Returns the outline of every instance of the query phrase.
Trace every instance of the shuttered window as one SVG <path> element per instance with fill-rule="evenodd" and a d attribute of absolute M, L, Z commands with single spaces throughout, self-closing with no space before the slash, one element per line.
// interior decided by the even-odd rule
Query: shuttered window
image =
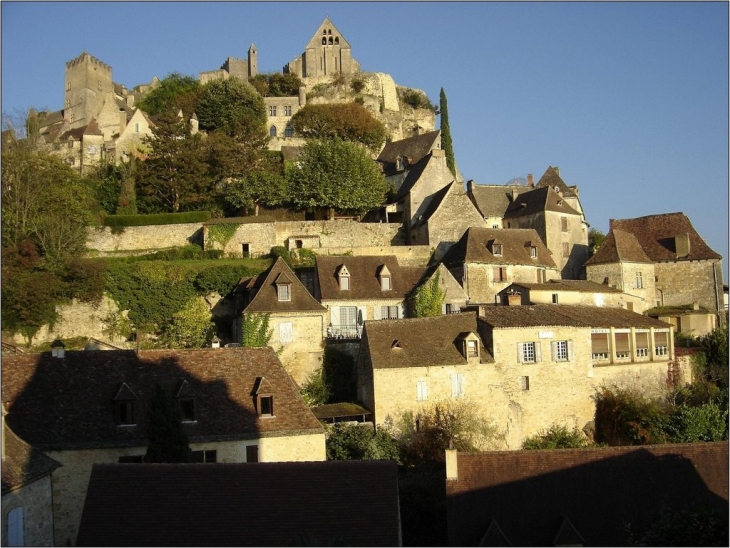
<path fill-rule="evenodd" d="M 630 337 L 630 333 L 626 332 L 615 332 L 616 358 L 629 358 L 631 354 Z"/>
<path fill-rule="evenodd" d="M 552 357 L 553 361 L 571 361 L 573 352 L 572 349 L 573 345 L 573 341 L 554 341 L 551 343 Z"/>
<path fill-rule="evenodd" d="M 424 401 L 428 399 L 428 387 L 426 381 L 420 379 L 417 383 L 417 401 Z"/>
<path fill-rule="evenodd" d="M 609 333 L 591 333 L 592 355 L 592 359 L 609 359 L 609 343 L 608 341 Z"/>
<path fill-rule="evenodd" d="M 451 374 L 451 397 L 457 397 L 465 395 L 464 384 L 464 374 Z"/>
<path fill-rule="evenodd" d="M 291 322 L 283 322 L 279 324 L 280 336 L 280 343 L 291 342 L 293 339 L 293 327 Z"/>
<path fill-rule="evenodd" d="M 636 332 L 636 355 L 639 357 L 648 357 L 649 353 L 649 333 L 645 332 Z"/>
<path fill-rule="evenodd" d="M 539 342 L 524 342 L 524 343 L 517 343 L 518 361 L 522 363 L 533 363 L 541 361 L 541 346 Z"/>
<path fill-rule="evenodd" d="M 658 356 L 668 356 L 668 334 L 665 330 L 661 332 L 654 332 L 655 354 Z"/>

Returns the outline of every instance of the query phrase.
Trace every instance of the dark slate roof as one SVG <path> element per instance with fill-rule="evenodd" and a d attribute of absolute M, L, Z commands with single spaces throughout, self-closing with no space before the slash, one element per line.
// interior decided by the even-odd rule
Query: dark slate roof
<path fill-rule="evenodd" d="M 687 504 L 706 505 L 726 516 L 728 512 L 728 441 L 712 443 L 652 445 L 636 447 L 457 453 L 458 480 L 446 480 L 448 545 L 453 546 L 476 546 L 495 522 L 504 536 L 512 546 L 541 546 L 562 545 L 578 535 L 586 546 L 630 546 L 625 525 L 630 523 L 635 534 L 643 532 L 667 504 L 678 510 Z"/>
<path fill-rule="evenodd" d="M 175 393 L 186 382 L 196 394 L 196 422 L 185 425 L 190 442 L 246 439 L 301 433 L 321 432 L 321 426 L 303 401 L 294 383 L 281 364 L 272 348 L 263 348 L 133 351 L 67 351 L 64 358 L 52 357 L 50 353 L 3 356 L 2 396 L 7 408 L 7 423 L 25 441 L 41 449 L 97 448 L 146 445 L 146 411 L 157 382 Z M 137 426 L 119 427 L 115 424 L 113 400 L 122 386 L 138 398 L 135 412 Z M 255 410 L 252 389 L 262 376 L 273 388 L 275 418 L 259 418 Z"/>
<path fill-rule="evenodd" d="M 562 195 L 568 197 L 578 197 L 578 195 L 575 191 L 575 187 L 568 186 L 561 178 L 558 171 L 555 167 L 549 166 L 546 171 L 535 186 L 537 188 L 549 187 L 553 188 L 558 187 Z"/>
<path fill-rule="evenodd" d="M 95 464 L 92 469 L 77 540 L 79 546 L 401 546 L 397 467 L 394 461 L 353 461 L 216 464 Z"/>
<path fill-rule="evenodd" d="M 57 468 L 61 466 L 61 464 L 24 442 L 6 425 L 3 432 L 4 453 L 2 459 L 2 491 L 3 495 L 33 482 L 52 473 Z"/>
<path fill-rule="evenodd" d="M 301 312 L 308 311 L 325 312 L 326 310 L 309 292 L 282 258 L 278 257 L 274 264 L 267 271 L 255 277 L 253 283 L 248 285 L 247 289 L 254 291 L 254 297 L 244 310 L 243 313 L 256 312 Z M 277 283 L 290 283 L 290 301 L 278 301 Z"/>
<path fill-rule="evenodd" d="M 685 214 L 680 212 L 652 215 L 631 219 L 611 219 L 609 228 L 613 230 L 621 229 L 634 235 L 649 258 L 653 261 L 677 261 L 674 237 L 680 234 L 688 232 L 690 243 L 690 255 L 681 259 L 686 260 L 698 260 L 721 259 L 721 255 L 712 250 L 697 232 Z"/>
<path fill-rule="evenodd" d="M 321 300 L 403 299 L 408 295 L 423 274 L 424 268 L 412 267 L 402 267 L 398 264 L 397 257 L 390 255 L 382 256 L 316 256 L 316 273 L 320 290 Z M 337 274 L 341 265 L 345 265 L 350 275 L 350 290 L 340 290 Z M 383 291 L 378 278 L 378 272 L 383 265 L 387 266 L 391 276 L 391 290 Z"/>
<path fill-rule="evenodd" d="M 364 332 L 361 344 L 366 345 L 373 369 L 390 368 L 422 367 L 466 364 L 468 360 L 462 355 L 459 341 L 461 336 L 470 332 L 478 335 L 476 313 L 471 312 L 430 317 L 389 320 L 365 321 Z M 480 363 L 493 362 L 492 358 L 484 348 L 480 338 Z"/>
<path fill-rule="evenodd" d="M 395 203 L 405 198 L 418 181 L 425 170 L 432 156 L 433 155 L 429 153 L 411 166 L 409 166 L 407 174 L 405 178 L 399 187 L 397 195 L 392 199 L 390 203 Z"/>
<path fill-rule="evenodd" d="M 546 266 L 552 268 L 557 268 L 549 251 L 545 246 L 537 233 L 534 229 L 499 229 L 476 227 L 471 227 L 464 234 L 457 243 L 452 246 L 441 261 L 448 266 L 465 263 L 473 263 L 503 265 L 512 264 Z M 503 245 L 502 256 L 494 256 L 487 246 L 495 240 Z M 530 244 L 537 246 L 537 258 L 533 260 L 530 256 Z"/>
<path fill-rule="evenodd" d="M 483 217 L 503 217 L 512 200 L 512 192 L 516 197 L 533 190 L 533 188 L 522 185 L 483 185 L 473 184 L 469 193 L 471 198 Z"/>
<path fill-rule="evenodd" d="M 551 187 L 546 186 L 541 188 L 536 188 L 521 194 L 513 201 L 509 205 L 504 215 L 504 218 L 514 218 L 546 211 L 550 211 L 567 215 L 576 215 L 580 216 L 580 213 L 573 208 Z"/>
<path fill-rule="evenodd" d="M 411 164 L 415 164 L 432 151 L 441 131 L 439 130 L 429 132 L 397 141 L 386 143 L 383 149 L 376 160 L 383 165 L 383 170 L 386 175 L 396 172 L 395 168 L 398 156 L 405 157 L 410 159 Z"/>
<path fill-rule="evenodd" d="M 537 283 L 515 282 L 503 291 L 507 291 L 512 287 L 520 287 L 532 290 L 561 291 L 588 293 L 622 293 L 622 290 L 604 284 L 600 284 L 596 282 L 584 280 L 561 280 L 549 280 L 543 283 Z"/>
<path fill-rule="evenodd" d="M 652 262 L 645 252 L 635 235 L 629 232 L 619 229 L 611 229 L 598 250 L 595 254 L 586 261 L 585 265 L 625 262 L 648 263 Z"/>
<path fill-rule="evenodd" d="M 671 326 L 667 323 L 630 311 L 620 308 L 570 305 L 536 304 L 534 305 L 499 306 L 482 306 L 479 310 L 479 319 L 496 328 L 506 328 L 564 326 L 601 328 L 628 328 L 632 327 L 665 329 Z"/>

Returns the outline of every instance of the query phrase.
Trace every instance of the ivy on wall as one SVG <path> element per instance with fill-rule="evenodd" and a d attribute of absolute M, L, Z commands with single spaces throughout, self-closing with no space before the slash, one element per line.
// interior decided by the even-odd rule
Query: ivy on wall
<path fill-rule="evenodd" d="M 206 245 L 208 246 L 212 246 L 217 243 L 223 248 L 228 244 L 240 225 L 239 223 L 222 223 L 218 224 L 213 224 L 207 225 L 208 235 Z"/>

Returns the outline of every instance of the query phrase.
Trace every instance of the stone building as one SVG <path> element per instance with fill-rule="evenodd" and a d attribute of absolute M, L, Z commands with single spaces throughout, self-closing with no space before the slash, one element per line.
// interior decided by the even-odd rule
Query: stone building
<path fill-rule="evenodd" d="M 554 279 L 541 283 L 517 282 L 511 284 L 499 293 L 498 301 L 502 304 L 507 304 L 513 297 L 519 297 L 518 302 L 523 305 L 540 304 L 561 304 L 603 307 L 617 307 L 641 313 L 644 309 L 644 301 L 634 296 L 626 294 L 616 288 L 607 285 L 585 280 L 572 280 Z"/>
<path fill-rule="evenodd" d="M 248 57 L 244 59 L 229 57 L 226 59 L 219 69 L 211 71 L 204 71 L 199 74 L 199 80 L 202 85 L 214 80 L 225 79 L 232 77 L 240 78 L 246 80 L 258 75 L 258 51 L 255 45 L 252 43 L 248 51 Z"/>
<path fill-rule="evenodd" d="M 352 56 L 351 46 L 329 19 L 325 18 L 306 46 L 303 53 L 284 67 L 283 72 L 297 75 L 301 78 L 314 78 L 336 74 L 351 74 L 359 72 L 361 66 Z"/>
<path fill-rule="evenodd" d="M 611 219 L 609 232 L 599 250 L 585 263 L 588 280 L 607 284 L 644 298 L 652 315 L 662 315 L 663 307 L 684 308 L 689 311 L 695 311 L 695 304 L 715 315 L 715 323 L 724 321 L 721 255 L 712 250 L 693 227 L 689 219 L 681 212 L 645 216 L 633 219 Z"/>
<path fill-rule="evenodd" d="M 324 430 L 301 398 L 296 387 L 271 348 L 239 349 L 226 348 L 182 351 L 91 351 L 65 352 L 61 349 L 41 354 L 4 355 L 2 393 L 8 412 L 6 423 L 28 443 L 63 465 L 53 475 L 53 511 L 56 545 L 71 545 L 75 543 L 92 465 L 97 463 L 142 462 L 147 446 L 148 406 L 158 384 L 170 391 L 180 409 L 194 460 L 205 463 L 228 462 L 322 461 L 326 459 Z"/>
<path fill-rule="evenodd" d="M 519 449 L 526 438 L 556 423 L 581 430 L 592 421 L 595 411 L 594 392 L 603 384 L 616 383 L 656 394 L 665 388 L 673 355 L 673 330 L 670 325 L 623 309 L 574 306 L 535 305 L 531 306 L 481 306 L 478 311 L 432 317 L 365 323 L 358 362 L 358 397 L 374 414 L 374 422 L 379 425 L 395 421 L 410 411 L 414 416 L 433 403 L 446 400 L 464 400 L 493 424 L 499 434 L 493 441 L 509 449 Z"/>

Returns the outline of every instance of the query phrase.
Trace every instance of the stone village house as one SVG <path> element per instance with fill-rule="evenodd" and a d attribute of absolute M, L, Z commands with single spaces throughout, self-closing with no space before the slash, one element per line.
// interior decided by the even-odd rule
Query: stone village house
<path fill-rule="evenodd" d="M 473 405 L 504 434 L 505 449 L 518 449 L 526 438 L 556 423 L 582 429 L 592 422 L 595 406 L 592 396 L 598 386 L 614 383 L 636 386 L 652 394 L 661 390 L 677 373 L 673 364 L 673 330 L 670 325 L 623 309 L 560 305 L 536 305 L 532 306 L 480 306 L 479 311 L 433 317 L 365 323 L 358 362 L 357 395 L 365 406 L 374 412 L 374 422 L 379 425 L 396 420 L 405 412 L 417 414 L 423 407 L 440 400 L 463 399 Z M 682 372 L 689 379 L 689 371 L 686 367 Z"/>
<path fill-rule="evenodd" d="M 326 459 L 324 430 L 302 399 L 297 388 L 271 348 L 241 349 L 211 349 L 180 351 L 92 351 L 65 352 L 56 347 L 52 353 L 4 355 L 2 392 L 7 424 L 22 440 L 62 465 L 53 474 L 53 512 L 56 546 L 75 543 L 92 465 L 98 463 L 141 462 L 148 443 L 146 436 L 147 405 L 158 383 L 171 392 L 179 405 L 194 458 L 199 462 L 239 463 L 243 462 L 322 461 Z"/>

